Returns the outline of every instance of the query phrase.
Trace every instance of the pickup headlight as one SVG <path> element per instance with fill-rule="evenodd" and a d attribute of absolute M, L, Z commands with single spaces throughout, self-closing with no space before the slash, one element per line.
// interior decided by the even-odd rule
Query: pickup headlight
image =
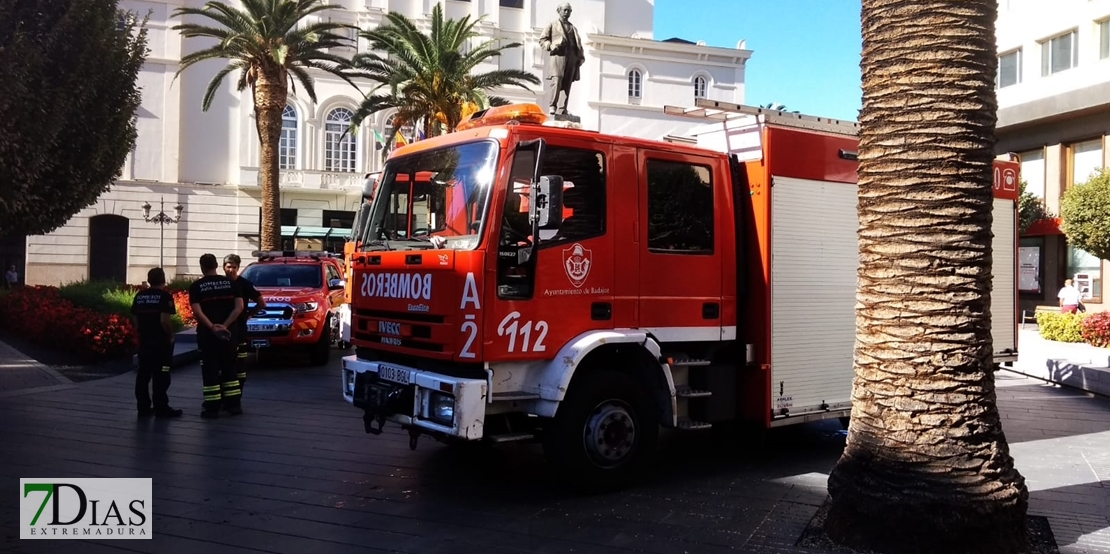
<path fill-rule="evenodd" d="M 293 303 L 292 307 L 296 313 L 306 313 L 316 311 L 318 308 L 318 302 L 302 302 L 300 303 Z"/>

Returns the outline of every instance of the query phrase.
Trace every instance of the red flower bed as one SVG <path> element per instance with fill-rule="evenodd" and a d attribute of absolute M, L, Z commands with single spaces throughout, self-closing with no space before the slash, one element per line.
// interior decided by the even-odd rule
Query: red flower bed
<path fill-rule="evenodd" d="M 1081 334 L 1084 341 L 1094 346 L 1104 348 L 1110 346 L 1110 312 L 1100 312 L 1091 314 L 1084 318 L 1081 324 Z"/>
<path fill-rule="evenodd" d="M 112 314 L 104 314 L 76 305 L 60 296 L 57 287 L 29 286 L 16 289 L 0 298 L 0 326 L 7 331 L 43 346 L 70 353 L 83 359 L 103 359 L 119 357 L 132 353 L 137 345 L 137 335 L 130 319 Z"/>
<path fill-rule="evenodd" d="M 196 323 L 191 307 L 188 296 L 188 292 L 183 290 L 175 290 L 170 292 L 172 292 L 177 314 L 185 325 L 189 327 L 195 327 Z"/>

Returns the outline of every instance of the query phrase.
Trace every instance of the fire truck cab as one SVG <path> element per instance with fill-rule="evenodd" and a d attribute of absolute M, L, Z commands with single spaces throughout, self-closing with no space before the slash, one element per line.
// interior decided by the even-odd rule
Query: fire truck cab
<path fill-rule="evenodd" d="M 552 125 L 535 105 L 514 105 L 477 112 L 455 132 L 397 149 L 386 162 L 372 207 L 358 230 L 360 247 L 351 254 L 351 340 L 357 352 L 342 359 L 343 397 L 362 411 L 366 431 L 377 435 L 388 421 L 408 430 L 412 448 L 422 433 L 446 441 L 542 441 L 546 457 L 568 482 L 591 491 L 625 486 L 651 459 L 661 427 L 695 431 L 726 422 L 745 422 L 764 428 L 848 415 L 852 385 L 857 247 L 855 124 L 813 120 L 807 126 L 780 124 L 758 115 L 727 121 L 705 135 L 703 147 L 629 138 Z M 997 360 L 1016 358 L 1016 164 L 995 163 L 1013 177 L 1013 188 L 996 188 L 995 313 Z M 424 176 L 428 186 L 417 191 L 408 184 Z"/>

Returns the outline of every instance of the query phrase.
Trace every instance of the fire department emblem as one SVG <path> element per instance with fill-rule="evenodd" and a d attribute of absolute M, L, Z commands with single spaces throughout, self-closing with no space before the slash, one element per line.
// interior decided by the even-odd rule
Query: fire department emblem
<path fill-rule="evenodd" d="M 570 247 L 562 250 L 564 269 L 571 283 L 577 288 L 581 288 L 588 276 L 592 265 L 592 251 L 577 243 Z"/>

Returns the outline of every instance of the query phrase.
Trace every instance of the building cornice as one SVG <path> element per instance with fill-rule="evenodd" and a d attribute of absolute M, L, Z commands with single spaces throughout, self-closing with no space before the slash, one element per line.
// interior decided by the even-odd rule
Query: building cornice
<path fill-rule="evenodd" d="M 1056 120 L 1102 112 L 1110 112 L 1110 82 L 1105 82 L 1073 90 L 1066 91 L 1018 104 L 999 108 L 996 128 L 1000 131 L 1011 131 L 1042 122 Z"/>
<path fill-rule="evenodd" d="M 589 42 L 603 47 L 607 45 L 626 47 L 649 51 L 690 54 L 701 56 L 707 56 L 738 59 L 742 65 L 750 58 L 753 52 L 746 49 L 733 49 L 711 46 L 666 42 L 648 39 L 643 39 L 601 34 L 587 34 Z"/>
<path fill-rule="evenodd" d="M 657 114 L 663 113 L 663 107 L 654 105 L 636 104 L 602 101 L 590 101 L 586 103 L 593 108 L 611 108 L 626 109 L 634 111 L 638 111 L 649 112 Z"/>

